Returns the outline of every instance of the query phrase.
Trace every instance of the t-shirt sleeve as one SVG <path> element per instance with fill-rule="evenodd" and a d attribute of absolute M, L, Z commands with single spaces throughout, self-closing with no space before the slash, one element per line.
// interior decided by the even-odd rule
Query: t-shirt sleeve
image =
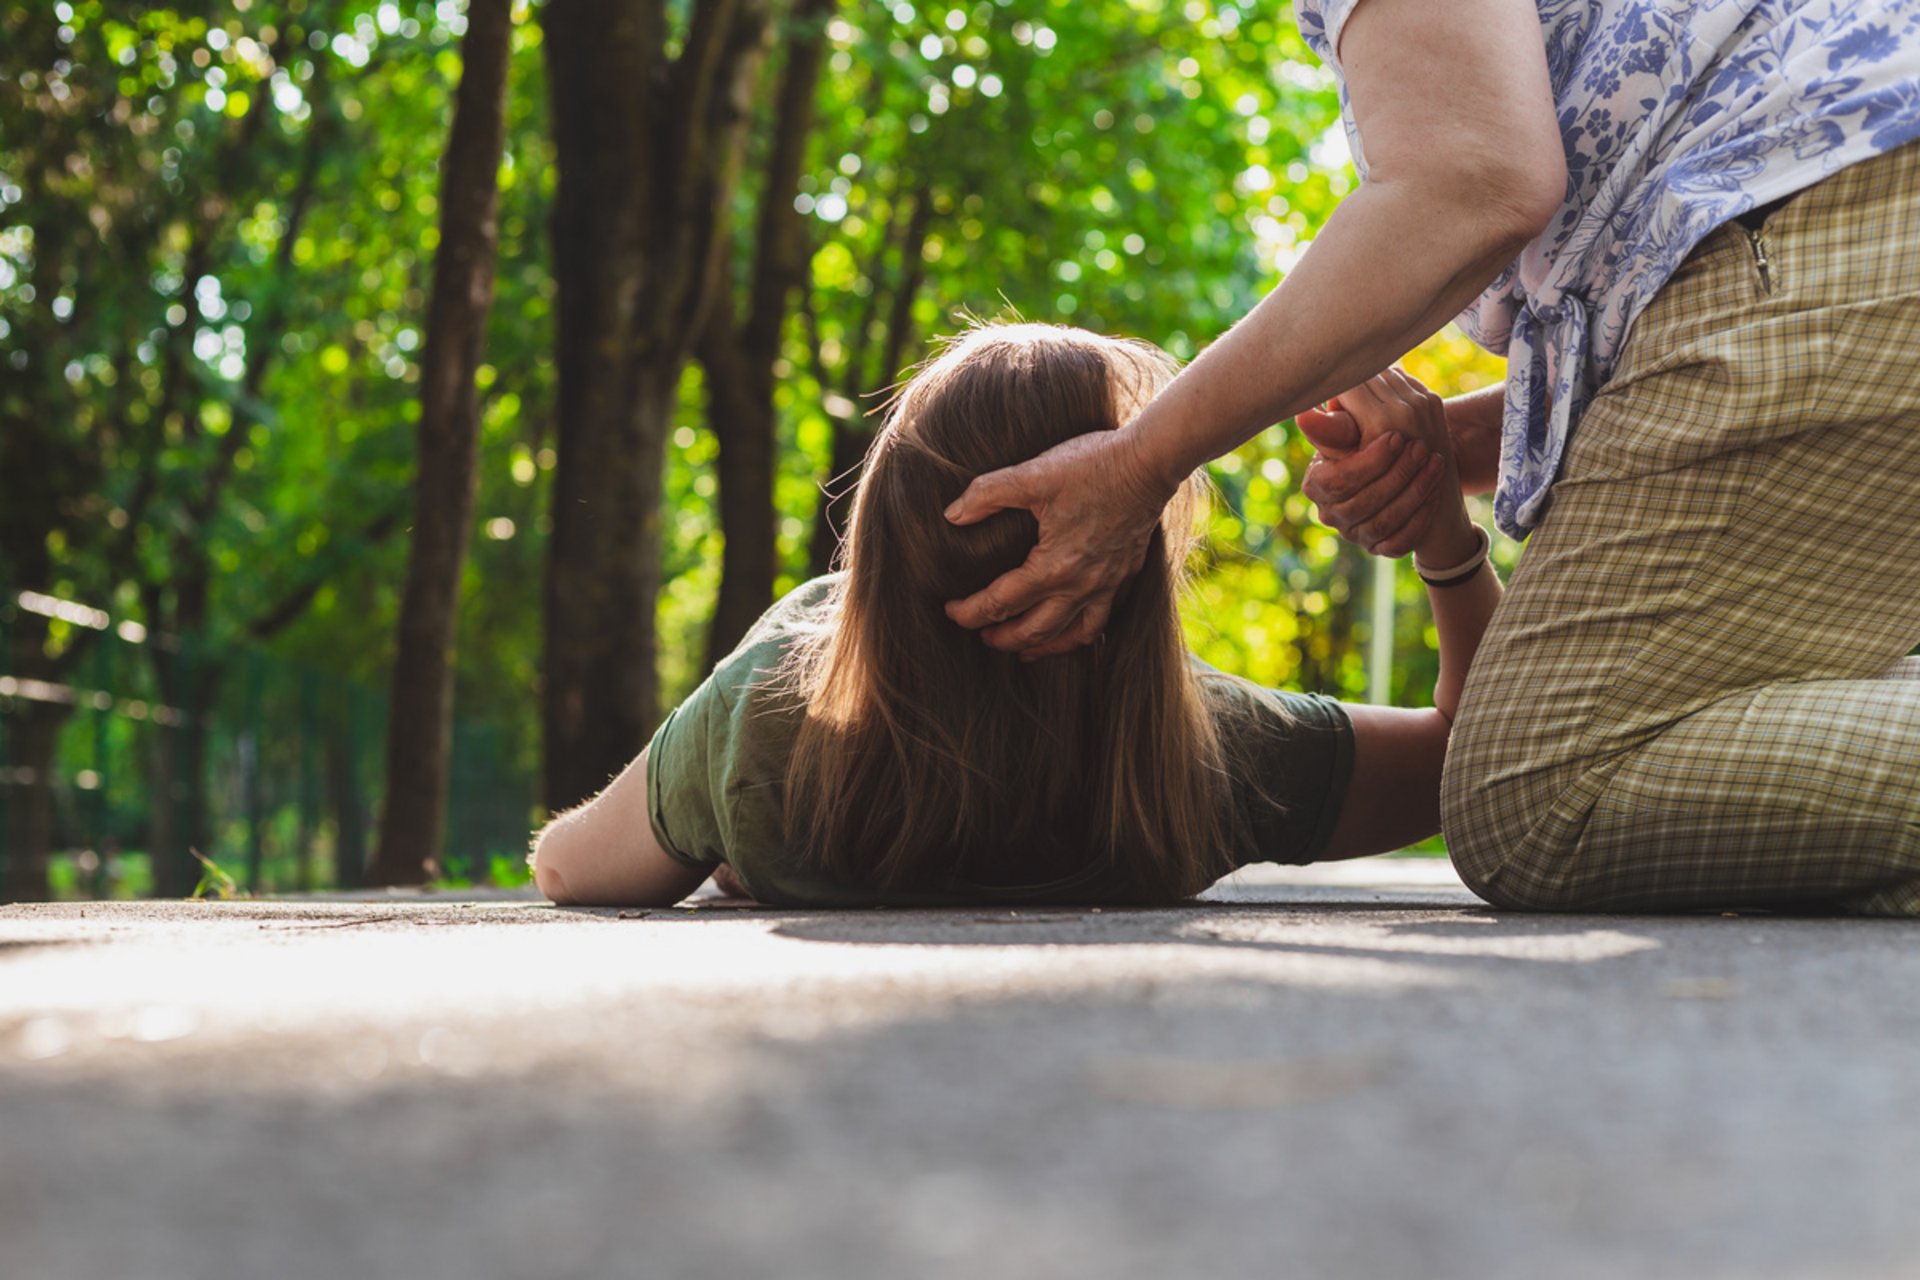
<path fill-rule="evenodd" d="M 1354 734 L 1350 717 L 1338 701 L 1328 697 L 1271 690 L 1233 680 L 1215 695 L 1230 697 L 1244 729 L 1230 742 L 1237 823 L 1235 860 L 1239 865 L 1262 861 L 1295 864 L 1313 862 L 1325 852 L 1344 803 L 1353 770 Z"/>
<path fill-rule="evenodd" d="M 709 679 L 665 719 L 650 742 L 647 767 L 648 808 L 653 831 L 664 852 L 689 867 L 711 869 L 723 862 L 726 844 L 722 808 L 718 801 L 724 792 L 711 776 L 711 763 L 724 753 L 727 719 L 711 714 L 722 695 Z"/>
<path fill-rule="evenodd" d="M 769 884 L 783 849 L 780 795 L 793 740 L 799 724 L 798 708 L 773 677 L 791 643 L 803 629 L 815 625 L 837 579 L 829 577 L 803 584 L 769 609 L 741 642 L 658 728 L 649 747 L 647 778 L 649 815 L 655 836 L 668 855 L 690 867 L 710 869 L 726 863 L 756 895 Z"/>

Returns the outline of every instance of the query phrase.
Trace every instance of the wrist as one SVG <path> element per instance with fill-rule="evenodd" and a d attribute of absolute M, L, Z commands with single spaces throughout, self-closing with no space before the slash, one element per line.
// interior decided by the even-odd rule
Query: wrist
<path fill-rule="evenodd" d="M 1144 413 L 1117 433 L 1121 455 L 1132 489 L 1157 511 L 1170 501 L 1192 470 L 1191 466 L 1184 465 L 1168 446 L 1166 430 L 1157 428 L 1157 420 Z"/>
<path fill-rule="evenodd" d="M 1412 554 L 1417 570 L 1439 570 L 1464 563 L 1482 552 L 1486 535 L 1468 516 L 1463 504 L 1455 500 L 1449 510 L 1436 517 L 1428 532 L 1414 548 Z"/>

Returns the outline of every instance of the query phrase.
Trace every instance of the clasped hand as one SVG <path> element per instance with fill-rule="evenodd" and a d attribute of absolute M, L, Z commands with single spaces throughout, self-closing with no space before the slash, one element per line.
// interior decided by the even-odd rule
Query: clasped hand
<path fill-rule="evenodd" d="M 1437 528 L 1437 515 L 1445 510 L 1465 519 L 1464 507 L 1456 500 L 1461 484 L 1443 400 L 1423 384 L 1395 367 L 1330 400 L 1326 408 L 1303 411 L 1295 421 L 1317 452 L 1302 478 L 1302 492 L 1315 503 L 1319 520 L 1372 554 L 1396 558 L 1420 547 L 1429 536 L 1454 531 Z"/>

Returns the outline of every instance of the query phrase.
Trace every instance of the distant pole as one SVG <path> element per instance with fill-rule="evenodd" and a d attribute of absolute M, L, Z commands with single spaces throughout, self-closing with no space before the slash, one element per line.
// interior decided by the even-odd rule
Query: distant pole
<path fill-rule="evenodd" d="M 1395 577 L 1397 562 L 1390 557 L 1375 557 L 1372 578 L 1371 632 L 1368 665 L 1368 701 L 1377 705 L 1389 705 L 1391 700 L 1392 657 L 1395 608 Z"/>

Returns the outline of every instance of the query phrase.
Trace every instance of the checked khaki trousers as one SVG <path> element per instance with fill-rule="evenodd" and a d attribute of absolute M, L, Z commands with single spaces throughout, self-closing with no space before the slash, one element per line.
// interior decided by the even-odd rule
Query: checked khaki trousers
<path fill-rule="evenodd" d="M 1615 374 L 1578 425 L 1544 522 L 1535 530 L 1471 670 L 1449 752 L 1441 801 L 1449 850 L 1466 883 L 1495 905 L 1552 910 L 1658 910 L 1764 906 L 1920 916 L 1920 660 L 1905 657 L 1920 641 L 1920 143 L 1833 174 L 1772 213 L 1757 238 L 1731 223 L 1704 240 L 1638 320 Z"/>

